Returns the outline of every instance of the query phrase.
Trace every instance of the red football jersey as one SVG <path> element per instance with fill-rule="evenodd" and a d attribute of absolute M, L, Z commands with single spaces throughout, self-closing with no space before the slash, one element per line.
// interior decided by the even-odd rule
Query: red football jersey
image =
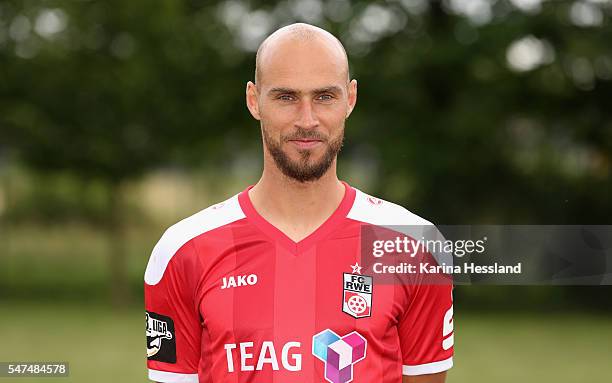
<path fill-rule="evenodd" d="M 339 383 L 354 382 L 399 383 L 403 375 L 416 375 L 440 372 L 452 367 L 453 345 L 452 288 L 450 284 L 430 285 L 377 283 L 377 275 L 361 270 L 360 235 L 362 225 L 432 225 L 402 207 L 370 196 L 344 183 L 346 190 L 342 201 L 333 214 L 314 232 L 298 243 L 292 240 L 257 213 L 248 196 L 249 188 L 170 227 L 154 248 L 145 272 L 145 302 L 149 379 L 160 382 L 226 383 L 323 382 Z"/>

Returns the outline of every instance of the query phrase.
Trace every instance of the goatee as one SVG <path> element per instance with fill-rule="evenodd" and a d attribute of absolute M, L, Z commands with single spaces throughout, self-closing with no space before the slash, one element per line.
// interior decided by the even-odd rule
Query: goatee
<path fill-rule="evenodd" d="M 280 142 L 276 142 L 267 132 L 262 125 L 262 133 L 265 145 L 278 167 L 284 175 L 302 183 L 317 180 L 323 176 L 329 169 L 343 145 L 344 131 L 342 130 L 338 136 L 330 141 L 326 137 L 315 131 L 299 128 L 294 133 L 289 136 L 281 137 Z M 312 150 L 299 150 L 300 158 L 294 162 L 282 149 L 282 144 L 291 140 L 297 139 L 316 139 L 321 140 L 326 147 L 325 152 L 321 159 L 311 164 Z"/>

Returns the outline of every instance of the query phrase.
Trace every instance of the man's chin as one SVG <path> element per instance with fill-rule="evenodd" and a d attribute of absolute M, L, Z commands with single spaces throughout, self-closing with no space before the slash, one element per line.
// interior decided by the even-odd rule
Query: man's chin
<path fill-rule="evenodd" d="M 321 159 L 317 160 L 310 159 L 306 161 L 300 160 L 296 161 L 292 160 L 286 163 L 282 170 L 287 175 L 299 181 L 304 182 L 313 181 L 319 179 L 331 166 L 325 164 Z"/>
<path fill-rule="evenodd" d="M 324 165 L 323 157 L 317 158 L 313 158 L 312 156 L 307 159 L 300 158 L 296 159 L 290 158 L 289 166 L 294 169 L 299 169 L 300 171 L 307 172 L 311 169 L 315 169 L 323 167 Z"/>

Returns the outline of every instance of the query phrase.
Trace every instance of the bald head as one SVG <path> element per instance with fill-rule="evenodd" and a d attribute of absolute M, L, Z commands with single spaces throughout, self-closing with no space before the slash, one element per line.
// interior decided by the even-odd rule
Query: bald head
<path fill-rule="evenodd" d="M 255 82 L 258 87 L 268 74 L 274 71 L 276 61 L 280 59 L 287 59 L 291 54 L 290 50 L 300 49 L 305 50 L 309 50 L 314 54 L 321 54 L 325 55 L 333 66 L 338 70 L 343 72 L 348 82 L 349 78 L 349 71 L 347 54 L 342 44 L 335 36 L 323 29 L 318 27 L 303 23 L 296 23 L 281 28 L 277 30 L 265 39 L 258 48 L 256 56 Z"/>
<path fill-rule="evenodd" d="M 338 39 L 325 30 L 307 24 L 297 23 L 278 29 L 262 43 L 257 52 L 255 82 L 248 81 L 246 87 L 246 103 L 250 113 L 260 124 L 264 148 L 264 172 L 271 177 L 287 177 L 299 182 L 313 182 L 331 171 L 335 172 L 335 162 L 343 141 L 345 120 L 349 117 L 357 101 L 357 80 L 349 80 L 348 60 L 344 48 Z"/>

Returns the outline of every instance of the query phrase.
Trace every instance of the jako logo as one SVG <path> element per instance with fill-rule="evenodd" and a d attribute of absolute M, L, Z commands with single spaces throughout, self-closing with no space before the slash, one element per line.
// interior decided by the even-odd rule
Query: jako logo
<path fill-rule="evenodd" d="M 325 379 L 332 383 L 347 383 L 353 381 L 353 365 L 365 358 L 367 346 L 367 340 L 355 331 L 341 337 L 331 330 L 327 329 L 313 336 L 312 354 L 319 359 L 325 364 Z"/>
<path fill-rule="evenodd" d="M 257 282 L 257 275 L 253 274 L 248 275 L 232 276 L 227 277 L 223 277 L 221 287 L 223 289 L 234 287 L 244 286 L 251 285 L 255 285 Z"/>

